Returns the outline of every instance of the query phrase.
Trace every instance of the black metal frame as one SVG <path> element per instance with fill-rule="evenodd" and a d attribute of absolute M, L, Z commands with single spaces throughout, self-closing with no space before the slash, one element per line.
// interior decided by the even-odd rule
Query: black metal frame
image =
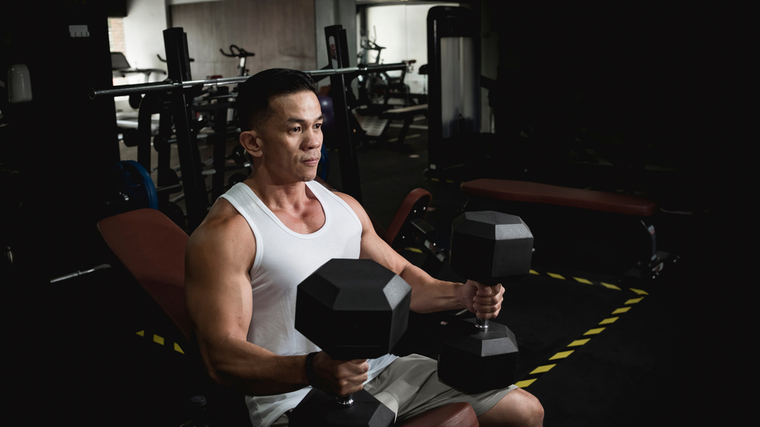
<path fill-rule="evenodd" d="M 191 126 L 191 118 L 194 114 L 193 99 L 206 86 L 242 83 L 247 80 L 247 76 L 192 81 L 186 34 L 181 27 L 167 29 L 163 33 L 167 59 L 168 79 L 162 82 L 127 85 L 100 90 L 89 89 L 90 99 L 107 96 L 162 93 L 159 97 L 171 102 L 171 106 L 180 163 L 180 169 L 185 197 L 188 226 L 192 232 L 205 217 L 210 205 L 196 133 Z M 346 31 L 339 25 L 325 27 L 325 31 L 330 65 L 320 70 L 304 71 L 316 80 L 330 76 L 333 92 L 333 101 L 341 174 L 342 190 L 361 202 L 362 196 L 356 149 L 350 125 L 350 110 L 348 93 L 351 80 L 361 74 L 406 69 L 406 63 L 369 65 L 360 67 L 350 67 Z M 214 153 L 214 167 L 220 176 L 214 178 L 214 188 L 218 187 L 219 179 L 223 180 L 224 164 L 224 143 L 216 141 Z M 138 156 L 141 164 L 146 163 L 150 167 L 150 145 L 138 148 Z M 215 128 L 216 133 L 223 134 L 227 129 Z M 214 197 L 218 196 L 218 191 L 214 190 Z"/>
<path fill-rule="evenodd" d="M 341 173 L 342 191 L 352 195 L 357 201 L 362 202 L 362 197 L 357 155 L 349 120 L 350 109 L 348 103 L 347 91 L 351 89 L 349 76 L 345 74 L 335 74 L 330 76 L 331 82 L 336 134 Z M 325 28 L 325 33 L 327 44 L 328 63 L 333 65 L 335 69 L 347 67 L 349 63 L 346 32 L 341 25 L 333 25 Z"/>
<path fill-rule="evenodd" d="M 443 138 L 442 101 L 442 95 L 445 90 L 442 86 L 441 67 L 441 38 L 448 37 L 472 37 L 475 43 L 474 49 L 476 61 L 476 76 L 480 76 L 480 28 L 479 19 L 473 10 L 463 7 L 437 6 L 430 9 L 427 18 L 427 32 L 428 54 L 427 72 L 429 84 L 428 107 L 428 156 L 429 174 L 434 174 L 461 161 L 462 150 L 455 150 L 457 144 L 464 142 L 459 138 L 455 137 Z"/>

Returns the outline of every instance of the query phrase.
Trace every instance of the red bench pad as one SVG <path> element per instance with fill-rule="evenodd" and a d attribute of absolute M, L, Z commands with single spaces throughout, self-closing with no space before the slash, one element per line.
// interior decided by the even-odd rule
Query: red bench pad
<path fill-rule="evenodd" d="M 116 256 L 138 282 L 160 306 L 189 341 L 191 339 L 192 325 L 187 309 L 184 291 L 184 263 L 185 250 L 189 237 L 183 230 L 158 210 L 145 208 L 128 212 L 103 219 L 96 224 L 106 243 Z"/>
<path fill-rule="evenodd" d="M 583 189 L 570 188 L 538 183 L 521 181 L 490 179 L 477 179 L 461 184 L 461 191 L 467 194 L 500 200 L 549 204 L 585 209 L 639 216 L 650 216 L 655 213 L 657 205 L 654 201 L 635 196 Z"/>

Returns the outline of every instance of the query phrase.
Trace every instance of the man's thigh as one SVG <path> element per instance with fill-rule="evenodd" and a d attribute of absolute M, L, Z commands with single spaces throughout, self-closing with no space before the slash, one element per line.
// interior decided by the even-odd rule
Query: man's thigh
<path fill-rule="evenodd" d="M 474 394 L 465 394 L 446 385 L 438 380 L 437 371 L 437 361 L 424 356 L 416 355 L 410 355 L 396 360 L 383 371 L 381 375 L 366 384 L 364 388 L 397 414 L 398 420 L 406 419 L 440 406 L 455 402 L 469 402 L 479 417 L 490 409 L 511 391 L 517 388 L 513 385 L 507 388 Z"/>
<path fill-rule="evenodd" d="M 490 409 L 511 391 L 517 389 L 515 385 L 502 389 L 474 394 L 466 394 L 452 388 L 440 382 L 437 375 L 437 361 L 427 357 L 414 354 L 399 358 L 390 365 L 377 377 L 365 385 L 364 389 L 374 396 L 395 413 L 399 421 L 409 418 L 445 404 L 456 402 L 469 402 L 479 417 Z M 288 420 L 287 415 L 283 415 L 275 421 L 272 427 L 288 427 Z"/>

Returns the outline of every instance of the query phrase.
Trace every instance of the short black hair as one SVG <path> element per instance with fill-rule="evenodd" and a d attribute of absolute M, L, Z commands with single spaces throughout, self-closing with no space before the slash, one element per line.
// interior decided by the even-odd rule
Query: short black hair
<path fill-rule="evenodd" d="M 250 77 L 243 83 L 238 86 L 238 94 L 235 102 L 238 114 L 239 127 L 244 131 L 249 131 L 257 127 L 266 116 L 266 112 L 270 101 L 273 97 L 293 94 L 305 91 L 310 91 L 317 95 L 316 84 L 309 75 L 301 71 L 289 69 L 274 68 L 262 71 Z"/>

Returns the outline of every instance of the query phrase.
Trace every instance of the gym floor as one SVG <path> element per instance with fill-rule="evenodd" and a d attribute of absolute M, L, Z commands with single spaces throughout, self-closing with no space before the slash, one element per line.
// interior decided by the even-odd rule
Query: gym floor
<path fill-rule="evenodd" d="M 659 180 L 661 170 L 647 169 L 638 192 L 644 195 L 657 193 L 661 206 L 669 206 L 669 212 L 658 212 L 656 227 L 659 247 L 679 256 L 655 281 L 622 280 L 603 266 L 590 263 L 576 266 L 542 260 L 538 244 L 532 275 L 506 288 L 504 307 L 498 321 L 508 325 L 517 336 L 521 351 L 518 369 L 519 384 L 542 400 L 546 413 L 545 426 L 609 426 L 683 424 L 697 415 L 702 424 L 723 409 L 705 404 L 726 384 L 716 382 L 727 375 L 714 359 L 728 347 L 715 341 L 728 336 L 706 317 L 705 300 L 716 296 L 722 273 L 722 231 L 715 224 L 723 219 L 708 203 L 684 203 L 678 192 L 655 191 L 646 183 Z M 157 307 L 113 260 L 104 246 L 93 264 L 109 262 L 112 267 L 42 288 L 46 298 L 37 298 L 34 307 L 20 308 L 7 299 L 3 312 L 13 317 L 9 333 L 5 342 L 25 349 L 21 352 L 4 351 L 4 364 L 9 371 L 6 388 L 16 390 L 6 403 L 28 421 L 27 425 L 63 420 L 85 424 L 134 425 L 180 425 L 190 417 L 189 398 L 195 393 L 190 346 Z M 428 189 L 434 197 L 427 220 L 438 230 L 445 230 L 468 199 L 458 191 L 458 182 L 426 178 L 427 154 L 427 121 L 420 116 L 405 138 L 411 149 L 401 152 L 389 149 L 400 127 L 389 125 L 380 137 L 364 140 L 358 150 L 364 207 L 382 225 L 388 225 L 405 195 L 416 186 Z M 402 348 L 435 357 L 441 315 L 415 315 Z M 329 183 L 340 190 L 338 156 L 331 152 Z M 134 158 L 131 150 L 123 146 L 122 159 Z M 587 167 L 591 176 L 598 166 L 576 164 L 572 167 Z M 441 277 L 452 277 L 444 265 Z"/>

